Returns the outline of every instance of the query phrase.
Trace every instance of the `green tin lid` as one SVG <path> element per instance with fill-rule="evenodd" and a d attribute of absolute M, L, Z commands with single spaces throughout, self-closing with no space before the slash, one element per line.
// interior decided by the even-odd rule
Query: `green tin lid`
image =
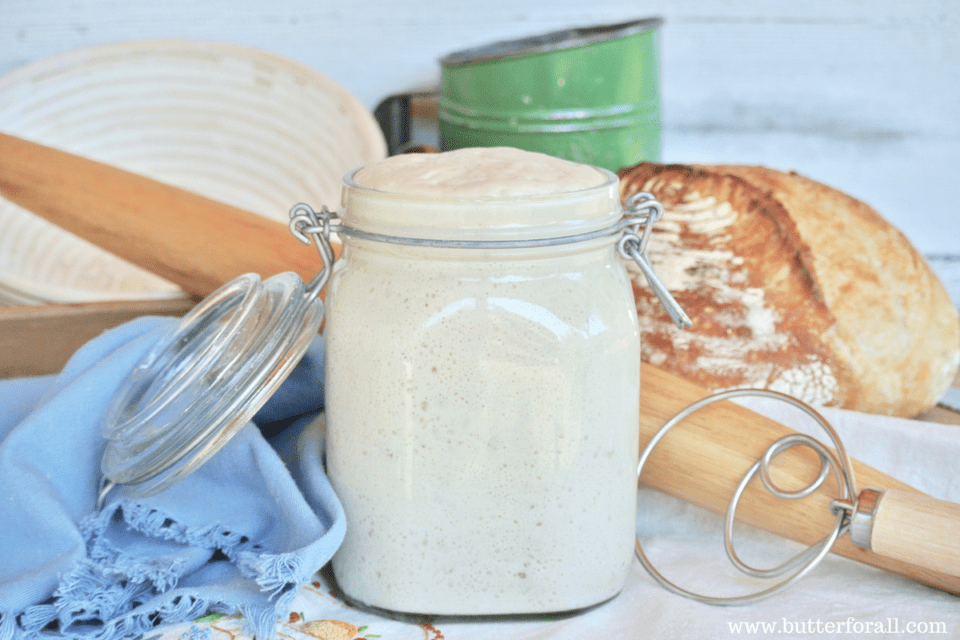
<path fill-rule="evenodd" d="M 573 28 L 555 31 L 540 35 L 511 40 L 501 41 L 486 45 L 467 49 L 451 53 L 441 59 L 440 64 L 445 67 L 487 62 L 573 48 L 653 30 L 659 29 L 663 22 L 662 18 L 650 17 L 616 24 Z"/>

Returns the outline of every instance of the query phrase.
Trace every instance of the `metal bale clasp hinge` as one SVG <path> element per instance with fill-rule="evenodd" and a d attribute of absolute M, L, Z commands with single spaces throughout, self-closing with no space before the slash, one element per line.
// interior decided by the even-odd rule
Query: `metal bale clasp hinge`
<path fill-rule="evenodd" d="M 692 321 L 656 274 L 648 257 L 647 249 L 653 226 L 664 214 L 663 206 L 651 193 L 639 192 L 629 197 L 624 206 L 625 211 L 623 235 L 616 246 L 621 258 L 633 260 L 638 266 L 645 277 L 649 286 L 665 309 L 673 322 L 681 329 L 692 327 Z"/>
<path fill-rule="evenodd" d="M 292 207 L 289 213 L 290 219 L 288 227 L 291 233 L 297 240 L 307 245 L 311 244 L 310 236 L 320 256 L 323 264 L 321 271 L 315 276 L 307 286 L 307 292 L 310 297 L 316 297 L 325 286 L 330 277 L 335 259 L 334 253 L 330 242 L 330 234 L 340 227 L 331 223 L 336 219 L 336 214 L 332 212 L 324 205 L 319 214 L 306 204 L 300 203 Z"/>

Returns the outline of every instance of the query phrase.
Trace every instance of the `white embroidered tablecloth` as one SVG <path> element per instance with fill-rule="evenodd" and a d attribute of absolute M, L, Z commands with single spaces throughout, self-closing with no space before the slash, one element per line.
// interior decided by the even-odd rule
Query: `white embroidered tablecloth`
<path fill-rule="evenodd" d="M 354 608 L 336 595 L 336 586 L 325 569 L 297 595 L 289 619 L 276 627 L 279 638 L 338 640 L 374 638 L 385 640 L 640 640 L 648 638 L 825 638 L 858 636 L 960 638 L 960 598 L 840 557 L 831 555 L 808 576 L 786 592 L 745 607 L 720 607 L 702 604 L 667 592 L 653 581 L 636 560 L 623 593 L 610 601 L 574 615 L 526 618 L 462 619 L 443 617 L 428 620 L 406 619 Z M 960 427 L 874 416 L 828 409 L 822 412 L 836 429 L 851 456 L 936 497 L 960 502 L 960 480 L 955 471 L 960 458 Z M 713 595 L 732 594 L 745 579 L 728 566 L 722 547 L 722 518 L 643 489 L 639 495 L 640 514 L 639 525 L 646 554 L 663 574 L 686 589 Z M 225 617 L 159 629 L 147 637 L 165 640 L 242 640 L 240 619 Z M 762 532 L 738 529 L 738 551 L 749 562 L 769 566 L 795 553 L 801 547 Z M 806 430 L 792 410 L 753 402 L 751 407 L 797 429 Z"/>

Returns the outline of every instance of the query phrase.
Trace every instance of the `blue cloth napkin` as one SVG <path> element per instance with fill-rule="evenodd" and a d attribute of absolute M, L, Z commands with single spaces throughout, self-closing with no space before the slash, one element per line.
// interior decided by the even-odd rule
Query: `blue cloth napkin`
<path fill-rule="evenodd" d="M 100 459 L 104 446 L 99 423 L 114 393 L 142 355 L 177 321 L 169 318 L 139 318 L 102 335 L 84 346 L 58 375 L 0 381 L 0 638 L 93 638 L 109 640 L 140 635 L 161 624 L 189 621 L 210 613 L 243 614 L 247 631 L 264 638 L 272 636 L 278 619 L 287 617 L 293 596 L 334 553 L 346 530 L 342 508 L 322 470 L 319 411 L 321 407 L 323 346 L 319 337 L 296 370 L 253 420 L 270 432 L 270 423 L 282 423 L 283 460 L 252 422 L 246 425 L 220 452 L 189 477 L 158 495 L 136 499 L 119 488 L 112 491 L 101 510 L 96 511 Z"/>

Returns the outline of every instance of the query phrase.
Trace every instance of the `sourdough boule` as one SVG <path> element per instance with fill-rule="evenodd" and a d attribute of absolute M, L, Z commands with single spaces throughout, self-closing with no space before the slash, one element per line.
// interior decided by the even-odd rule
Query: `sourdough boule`
<path fill-rule="evenodd" d="M 655 270 L 695 323 L 691 330 L 677 330 L 656 300 L 637 269 L 631 271 L 641 326 L 643 359 L 712 390 L 742 387 L 779 390 L 815 405 L 837 406 L 866 412 L 911 417 L 934 405 L 953 379 L 960 361 L 960 325 L 958 314 L 941 282 L 906 237 L 868 205 L 835 189 L 793 173 L 752 166 L 712 166 L 642 163 L 620 170 L 622 198 L 647 190 L 663 203 L 666 212 L 653 231 L 648 250 Z"/>

